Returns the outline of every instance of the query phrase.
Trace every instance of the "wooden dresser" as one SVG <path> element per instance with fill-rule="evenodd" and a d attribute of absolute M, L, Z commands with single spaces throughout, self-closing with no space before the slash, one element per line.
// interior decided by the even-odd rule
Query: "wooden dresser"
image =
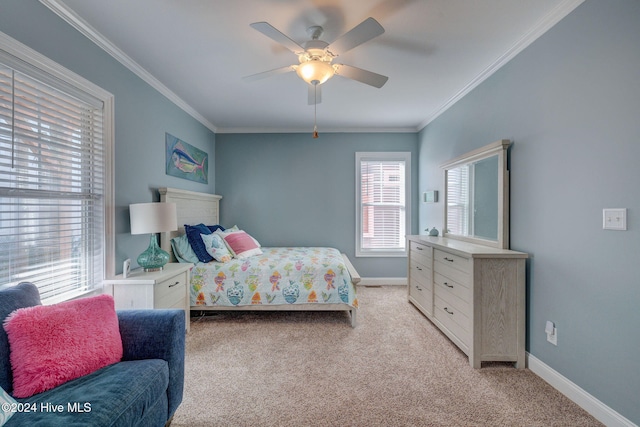
<path fill-rule="evenodd" d="M 483 361 L 514 361 L 517 368 L 525 368 L 525 260 L 529 256 L 525 253 L 504 249 L 499 249 L 448 238 L 415 235 L 407 237 L 409 250 L 408 263 L 408 300 L 440 329 L 468 356 L 471 367 L 480 368 Z"/>

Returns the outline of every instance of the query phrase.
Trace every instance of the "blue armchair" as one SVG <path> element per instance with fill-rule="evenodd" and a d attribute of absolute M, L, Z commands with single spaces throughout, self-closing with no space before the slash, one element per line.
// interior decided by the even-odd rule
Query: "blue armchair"
<path fill-rule="evenodd" d="M 184 379 L 185 318 L 183 310 L 129 310 L 117 312 L 123 347 L 122 361 L 28 398 L 18 399 L 21 411 L 15 412 L 5 426 L 124 426 L 143 426 L 160 427 L 168 424 L 182 400 Z M 15 309 L 41 304 L 37 288 L 31 283 L 22 283 L 16 286 L 0 291 L 0 323 Z M 9 356 L 10 350 L 6 332 L 0 327 L 0 386 L 10 394 L 12 390 L 12 374 Z"/>

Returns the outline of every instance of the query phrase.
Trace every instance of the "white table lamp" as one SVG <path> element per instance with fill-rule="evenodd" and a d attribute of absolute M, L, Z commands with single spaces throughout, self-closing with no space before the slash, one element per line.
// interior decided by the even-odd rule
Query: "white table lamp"
<path fill-rule="evenodd" d="M 129 205 L 130 211 L 131 235 L 151 233 L 150 243 L 149 247 L 137 257 L 137 263 L 146 271 L 155 271 L 162 270 L 163 266 L 168 262 L 170 257 L 168 253 L 159 247 L 156 234 L 157 233 L 172 231 L 177 230 L 177 216 L 175 203 L 140 203 Z"/>

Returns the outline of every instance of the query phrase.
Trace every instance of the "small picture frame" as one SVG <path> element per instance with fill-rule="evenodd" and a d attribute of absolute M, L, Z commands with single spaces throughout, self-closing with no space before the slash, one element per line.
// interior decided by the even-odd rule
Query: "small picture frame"
<path fill-rule="evenodd" d="M 130 274 L 130 269 L 131 261 L 130 259 L 126 259 L 123 263 L 123 274 L 122 272 L 123 278 L 127 278 Z"/>

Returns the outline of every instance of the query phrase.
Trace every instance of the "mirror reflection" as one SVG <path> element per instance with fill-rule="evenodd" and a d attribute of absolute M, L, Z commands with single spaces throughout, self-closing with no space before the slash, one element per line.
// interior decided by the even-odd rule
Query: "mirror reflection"
<path fill-rule="evenodd" d="M 465 236 L 474 236 L 494 241 L 498 240 L 498 155 L 452 169 L 448 171 L 447 190 L 448 195 L 447 202 L 447 223 L 449 233 L 457 234 Z"/>
<path fill-rule="evenodd" d="M 506 168 L 506 150 L 510 144 L 510 141 L 502 140 L 457 158 L 444 165 L 445 173 L 445 236 L 467 240 L 503 248 L 508 248 L 508 179 Z"/>

